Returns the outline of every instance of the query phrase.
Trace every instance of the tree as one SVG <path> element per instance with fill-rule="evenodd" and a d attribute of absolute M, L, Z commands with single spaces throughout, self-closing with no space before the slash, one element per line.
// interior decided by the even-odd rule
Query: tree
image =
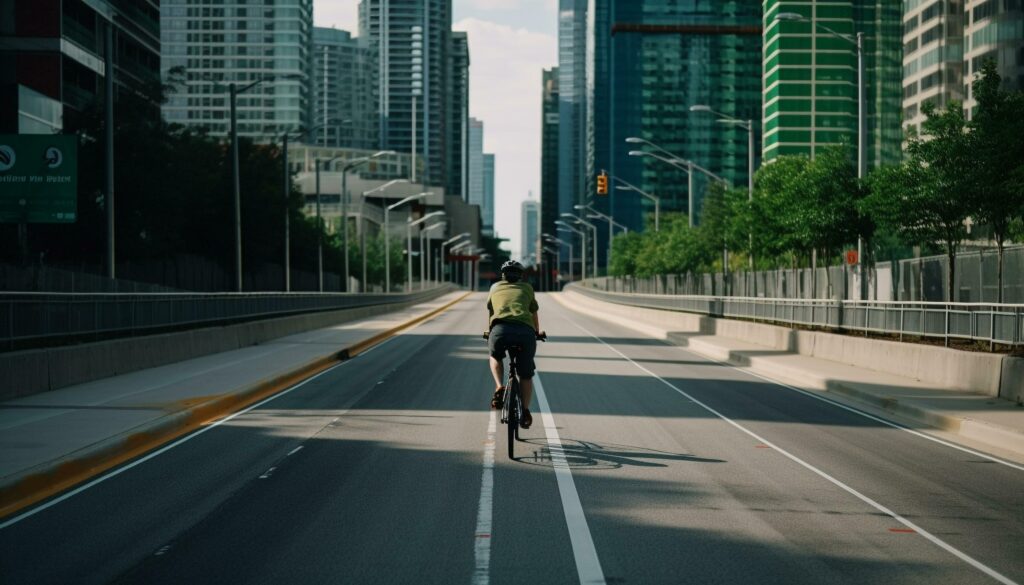
<path fill-rule="evenodd" d="M 906 152 L 907 158 L 900 166 L 881 167 L 872 173 L 870 180 L 871 194 L 865 199 L 863 209 L 879 222 L 891 228 L 906 241 L 918 244 L 942 241 L 948 259 L 947 300 L 954 301 L 955 264 L 956 248 L 966 235 L 965 220 L 973 210 L 969 195 L 973 186 L 973 167 L 977 162 L 972 151 L 973 143 L 961 105 L 953 100 L 944 111 L 938 111 L 930 101 L 923 106 L 927 118 L 922 127 L 922 136 L 910 138 Z"/>
<path fill-rule="evenodd" d="M 997 281 L 998 285 L 997 302 L 1003 302 L 1003 281 L 1004 247 L 1014 218 L 1019 217 L 1024 209 L 1024 146 L 1024 93 L 1003 90 L 995 62 L 987 59 L 982 68 L 981 75 L 973 83 L 973 92 L 978 105 L 970 124 L 973 149 L 976 154 L 976 163 L 972 168 L 975 172 L 975 183 L 972 190 L 975 219 L 989 226 L 996 242 L 998 258 Z"/>

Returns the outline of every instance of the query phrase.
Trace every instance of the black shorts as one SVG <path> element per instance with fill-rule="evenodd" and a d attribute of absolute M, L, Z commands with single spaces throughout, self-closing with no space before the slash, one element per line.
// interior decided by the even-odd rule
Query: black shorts
<path fill-rule="evenodd" d="M 521 379 L 528 379 L 533 377 L 535 371 L 536 333 L 532 327 L 517 323 L 507 323 L 499 322 L 492 327 L 489 337 L 489 349 L 491 357 L 499 360 L 503 360 L 509 347 L 518 346 L 522 348 L 517 354 L 518 374 Z"/>

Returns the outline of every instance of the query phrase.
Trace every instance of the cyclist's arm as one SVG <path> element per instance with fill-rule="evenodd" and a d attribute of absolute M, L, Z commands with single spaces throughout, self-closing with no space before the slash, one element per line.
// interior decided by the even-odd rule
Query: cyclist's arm
<path fill-rule="evenodd" d="M 536 310 L 532 314 L 533 321 L 534 327 L 536 332 L 541 332 L 541 329 L 539 323 L 539 314 Z"/>

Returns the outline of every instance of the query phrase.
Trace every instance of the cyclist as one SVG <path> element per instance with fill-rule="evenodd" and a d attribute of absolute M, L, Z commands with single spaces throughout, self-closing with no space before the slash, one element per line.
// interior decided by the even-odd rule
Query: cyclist
<path fill-rule="evenodd" d="M 518 368 L 523 404 L 521 426 L 525 429 L 532 425 L 532 417 L 529 408 L 532 395 L 532 379 L 535 369 L 534 359 L 537 338 L 544 335 L 539 326 L 538 307 L 532 286 L 523 280 L 524 266 L 516 261 L 507 261 L 501 267 L 502 279 L 491 287 L 487 301 L 489 338 L 490 367 L 496 386 L 491 404 L 492 408 L 499 409 L 503 406 L 504 391 L 503 380 L 503 360 L 509 347 L 517 346 L 522 348 L 517 355 Z"/>

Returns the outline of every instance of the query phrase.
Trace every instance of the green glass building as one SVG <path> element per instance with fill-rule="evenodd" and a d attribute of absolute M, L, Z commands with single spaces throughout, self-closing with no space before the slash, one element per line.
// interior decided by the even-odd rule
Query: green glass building
<path fill-rule="evenodd" d="M 902 67 L 902 16 L 900 3 L 889 0 L 764 0 L 763 114 L 763 160 L 769 161 L 781 155 L 804 154 L 813 157 L 819 148 L 845 140 L 857 148 L 857 52 L 852 40 L 859 31 L 864 35 L 865 84 L 866 90 L 867 168 L 899 160 L 901 151 Z M 805 18 L 800 21 L 777 21 L 776 16 L 781 13 L 797 13 Z M 850 40 L 838 38 L 827 29 L 848 36 Z"/>

